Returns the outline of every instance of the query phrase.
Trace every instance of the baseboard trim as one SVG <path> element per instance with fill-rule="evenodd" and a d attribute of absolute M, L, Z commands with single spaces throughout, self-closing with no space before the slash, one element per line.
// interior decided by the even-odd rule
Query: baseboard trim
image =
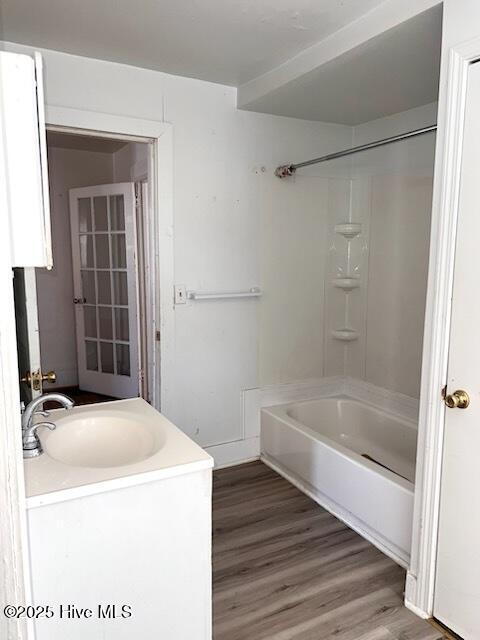
<path fill-rule="evenodd" d="M 226 467 L 233 466 L 249 462 L 260 459 L 260 438 L 256 437 L 207 447 L 204 449 L 214 458 L 214 468 L 218 469 Z"/>
<path fill-rule="evenodd" d="M 404 602 L 406 607 L 418 616 L 424 619 L 430 619 L 432 615 L 432 611 L 425 610 L 413 603 L 418 601 L 418 597 L 417 588 L 418 588 L 416 576 L 408 569 L 406 577 Z"/>
<path fill-rule="evenodd" d="M 404 603 L 406 608 L 413 612 L 415 614 L 419 617 L 423 619 L 429 620 L 430 619 L 430 615 L 426 612 L 422 610 L 411 602 L 406 598 L 405 597 Z"/>

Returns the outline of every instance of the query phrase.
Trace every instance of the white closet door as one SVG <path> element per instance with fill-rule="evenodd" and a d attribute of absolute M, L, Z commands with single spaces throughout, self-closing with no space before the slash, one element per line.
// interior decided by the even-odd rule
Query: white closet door
<path fill-rule="evenodd" d="M 139 358 L 138 354 L 139 334 L 137 287 L 136 235 L 135 220 L 135 199 L 133 183 L 118 183 L 70 190 L 70 206 L 74 286 L 74 297 L 76 324 L 79 385 L 81 389 L 120 398 L 139 396 Z"/>
<path fill-rule="evenodd" d="M 478 640 L 480 636 L 480 468 L 479 460 L 480 442 L 480 304 L 478 293 L 478 244 L 480 236 L 480 220 L 478 198 L 480 177 L 480 62 L 470 66 L 468 74 L 467 100 L 461 178 L 453 295 L 447 386 L 449 395 L 458 390 L 464 390 L 470 395 L 470 404 L 466 409 L 452 408 L 446 410 L 436 579 L 434 601 L 434 616 L 465 640 Z"/>

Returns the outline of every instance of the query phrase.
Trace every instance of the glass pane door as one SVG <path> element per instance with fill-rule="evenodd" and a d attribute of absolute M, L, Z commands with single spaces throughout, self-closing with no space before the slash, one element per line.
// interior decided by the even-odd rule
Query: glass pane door
<path fill-rule="evenodd" d="M 132 353 L 138 354 L 137 344 L 132 345 L 132 340 L 137 341 L 139 336 L 135 330 L 137 319 L 136 300 L 135 221 L 134 201 L 131 192 L 133 185 L 128 184 L 128 189 L 124 190 L 125 184 L 72 190 L 72 243 L 76 243 L 78 256 L 77 264 L 74 256 L 74 278 L 77 270 L 80 289 L 78 298 L 82 308 L 80 326 L 82 358 L 87 372 L 125 378 L 138 377 L 138 368 L 132 362 Z"/>

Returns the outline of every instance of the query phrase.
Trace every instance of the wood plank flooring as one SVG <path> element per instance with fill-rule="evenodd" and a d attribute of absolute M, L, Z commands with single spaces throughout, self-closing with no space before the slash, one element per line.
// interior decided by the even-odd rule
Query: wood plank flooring
<path fill-rule="evenodd" d="M 57 389 L 54 386 L 44 389 L 44 393 L 53 392 L 62 393 L 73 399 L 77 406 L 82 405 L 93 404 L 111 401 L 117 399 L 112 397 L 92 392 L 82 390 L 78 387 L 61 387 Z M 46 410 L 53 409 L 60 407 L 57 402 L 47 402 L 44 405 Z"/>
<path fill-rule="evenodd" d="M 420 619 L 402 605 L 405 571 L 366 541 L 262 463 L 256 462 L 214 472 L 213 503 L 214 551 L 214 640 L 440 640 L 444 636 L 427 622 Z"/>

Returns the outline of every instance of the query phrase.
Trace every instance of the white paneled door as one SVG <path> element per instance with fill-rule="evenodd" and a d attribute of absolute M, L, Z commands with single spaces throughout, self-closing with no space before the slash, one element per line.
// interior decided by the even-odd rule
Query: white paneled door
<path fill-rule="evenodd" d="M 467 100 L 462 161 L 458 224 L 455 263 L 451 334 L 449 352 L 447 392 L 454 395 L 450 405 L 462 397 L 454 391 L 465 390 L 471 399 L 467 408 L 446 408 L 446 414 L 441 489 L 439 531 L 434 606 L 434 616 L 466 640 L 478 640 L 480 636 L 480 330 L 480 302 L 478 292 L 478 245 L 480 238 L 480 213 L 478 192 L 480 179 L 480 63 L 471 65 L 468 73 Z"/>
<path fill-rule="evenodd" d="M 81 389 L 120 398 L 139 396 L 139 323 L 138 310 L 135 209 L 134 183 L 119 183 L 70 190 L 70 205 L 74 291 L 77 343 L 79 385 Z"/>

